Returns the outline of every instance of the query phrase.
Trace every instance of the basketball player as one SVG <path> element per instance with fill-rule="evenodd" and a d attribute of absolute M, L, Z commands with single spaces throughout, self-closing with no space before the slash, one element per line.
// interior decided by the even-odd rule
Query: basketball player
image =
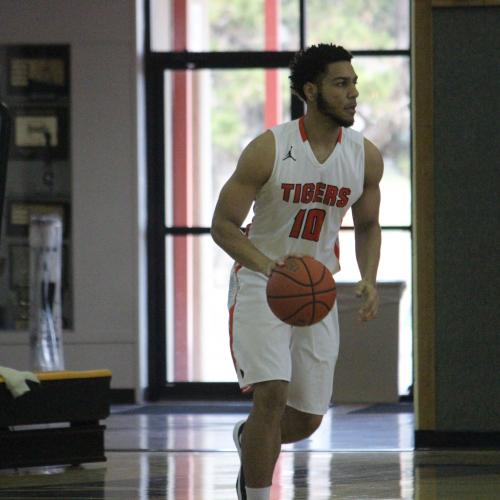
<path fill-rule="evenodd" d="M 308 437 L 318 428 L 331 400 L 334 370 L 339 348 L 338 316 L 336 304 L 325 320 L 308 327 L 292 327 L 278 320 L 269 309 L 266 300 L 266 281 L 274 267 L 283 265 L 286 255 L 313 255 L 334 273 L 339 270 L 338 234 L 344 214 L 352 207 L 355 230 L 356 256 L 361 276 L 356 292 L 362 300 L 359 313 L 361 321 L 373 319 L 377 312 L 379 300 L 375 284 L 380 252 L 381 232 L 378 219 L 380 199 L 379 183 L 383 172 L 383 160 L 377 148 L 359 133 L 348 128 L 353 124 L 358 96 L 356 74 L 351 64 L 352 55 L 340 46 L 321 44 L 298 53 L 291 64 L 291 89 L 306 102 L 307 112 L 302 118 L 276 126 L 254 139 L 243 151 L 235 171 L 222 189 L 214 214 L 211 233 L 214 239 L 236 262 L 232 271 L 229 294 L 231 349 L 240 386 L 243 391 L 253 390 L 253 406 L 247 420 L 236 424 L 233 435 L 242 463 L 237 481 L 238 499 L 269 500 L 274 467 L 283 443 L 291 443 Z M 254 217 L 246 235 L 240 228 L 254 202 Z"/>

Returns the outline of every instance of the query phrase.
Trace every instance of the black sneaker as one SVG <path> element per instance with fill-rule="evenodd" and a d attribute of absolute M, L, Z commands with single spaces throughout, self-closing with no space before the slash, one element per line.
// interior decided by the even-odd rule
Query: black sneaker
<path fill-rule="evenodd" d="M 233 440 L 237 449 L 241 463 L 241 436 L 245 423 L 245 419 L 235 424 L 233 431 Z M 245 500 L 247 499 L 243 469 L 243 468 L 240 464 L 240 468 L 236 484 L 236 488 L 238 500 Z"/>

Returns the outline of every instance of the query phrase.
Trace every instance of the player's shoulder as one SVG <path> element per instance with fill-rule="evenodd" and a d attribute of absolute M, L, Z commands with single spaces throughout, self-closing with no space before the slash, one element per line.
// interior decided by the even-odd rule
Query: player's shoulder
<path fill-rule="evenodd" d="M 342 141 L 348 142 L 359 145 L 362 147 L 363 145 L 364 137 L 362 133 L 353 129 L 349 127 L 350 128 L 342 128 Z"/>
<path fill-rule="evenodd" d="M 243 151 L 241 156 L 241 160 L 255 163 L 264 164 L 271 168 L 274 164 L 277 149 L 282 142 L 284 137 L 289 135 L 293 137 L 298 134 L 298 119 L 281 123 L 265 131 L 250 141 Z"/>
<path fill-rule="evenodd" d="M 256 180 L 258 184 L 263 184 L 269 177 L 273 169 L 275 156 L 275 142 L 274 137 L 271 131 L 267 130 L 253 139 L 248 144 L 243 150 L 239 159 L 237 168 L 237 172 L 244 175 L 250 176 Z"/>
<path fill-rule="evenodd" d="M 256 160 L 269 159 L 271 156 L 274 160 L 275 140 L 273 134 L 270 129 L 265 131 L 250 141 L 247 146 L 243 149 L 242 157 L 252 160 L 252 161 Z"/>
<path fill-rule="evenodd" d="M 382 177 L 383 171 L 383 158 L 379 150 L 375 144 L 368 139 L 364 137 L 363 141 L 365 153 L 365 182 L 374 182 L 378 183 Z"/>
<path fill-rule="evenodd" d="M 379 150 L 375 144 L 368 139 L 364 137 L 363 141 L 365 153 L 365 161 L 369 163 L 383 164 L 382 156 Z"/>
<path fill-rule="evenodd" d="M 283 147 L 287 147 L 291 143 L 298 142 L 302 142 L 301 130 L 299 125 L 300 119 L 294 119 L 296 120 L 287 121 L 276 125 L 270 129 L 275 139 L 276 147 L 278 148 Z"/>

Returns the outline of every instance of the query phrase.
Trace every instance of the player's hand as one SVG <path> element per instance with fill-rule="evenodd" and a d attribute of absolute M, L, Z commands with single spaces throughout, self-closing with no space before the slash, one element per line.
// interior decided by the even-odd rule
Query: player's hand
<path fill-rule="evenodd" d="M 371 320 L 375 318 L 378 312 L 379 302 L 379 297 L 378 292 L 375 286 L 371 283 L 365 280 L 362 280 L 358 282 L 356 289 L 356 295 L 363 299 L 363 303 L 359 311 L 359 317 L 361 321 L 366 321 Z"/>
<path fill-rule="evenodd" d="M 294 253 L 292 254 L 288 254 L 273 261 L 271 260 L 269 261 L 265 270 L 264 274 L 269 277 L 274 269 L 277 267 L 284 266 L 287 259 L 291 257 L 295 257 L 297 258 L 304 257 L 304 254 Z"/>
<path fill-rule="evenodd" d="M 284 264 L 285 259 L 283 258 L 278 258 L 280 259 L 272 260 L 270 258 L 264 266 L 262 273 L 268 277 L 269 277 L 274 269 L 279 266 L 283 266 Z"/>

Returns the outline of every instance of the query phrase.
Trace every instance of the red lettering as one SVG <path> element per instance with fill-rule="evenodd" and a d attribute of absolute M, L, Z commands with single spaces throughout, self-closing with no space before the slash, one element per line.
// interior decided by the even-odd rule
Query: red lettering
<path fill-rule="evenodd" d="M 290 197 L 290 193 L 294 186 L 293 184 L 283 183 L 282 183 L 281 187 L 283 191 L 283 201 L 288 202 Z"/>
<path fill-rule="evenodd" d="M 301 209 L 295 216 L 293 225 L 291 230 L 289 236 L 293 238 L 300 238 L 312 241 L 318 241 L 320 236 L 321 231 L 326 215 L 326 211 L 322 209 L 312 209 L 307 211 L 307 216 L 305 216 L 306 212 L 306 209 Z"/>
<path fill-rule="evenodd" d="M 293 203 L 298 203 L 300 200 L 301 188 L 302 188 L 301 184 L 295 184 L 295 191 L 294 196 Z"/>
<path fill-rule="evenodd" d="M 310 203 L 312 200 L 314 195 L 315 189 L 315 184 L 311 183 L 305 183 L 302 190 L 301 202 L 304 203 Z"/>
<path fill-rule="evenodd" d="M 351 193 L 351 189 L 343 187 L 339 190 L 338 199 L 336 205 L 337 207 L 341 208 L 346 206 L 349 200 L 349 196 Z"/>
<path fill-rule="evenodd" d="M 306 211 L 305 209 L 301 209 L 295 216 L 293 225 L 289 235 L 289 237 L 295 238 L 299 238 L 301 228 L 303 223 L 304 217 Z"/>
<path fill-rule="evenodd" d="M 338 192 L 338 188 L 337 187 L 332 185 L 328 185 L 326 188 L 326 192 L 324 197 L 323 200 L 323 204 L 331 206 L 334 206 L 336 201 Z"/>
<path fill-rule="evenodd" d="M 346 187 L 339 188 L 335 185 L 331 185 L 320 182 L 318 183 L 307 183 L 303 184 L 282 183 L 281 187 L 283 194 L 283 201 L 288 202 L 308 204 L 312 202 L 317 203 L 322 203 L 328 206 L 335 206 L 340 208 L 347 207 L 351 193 L 351 189 Z M 291 199 L 293 195 L 293 200 Z"/>
<path fill-rule="evenodd" d="M 326 185 L 323 183 L 317 183 L 316 186 L 313 199 L 313 202 L 321 202 L 324 194 L 324 192 Z"/>
<path fill-rule="evenodd" d="M 318 241 L 323 223 L 325 218 L 326 214 L 325 210 L 321 209 L 312 209 L 308 211 L 308 212 L 302 235 L 302 238 L 307 240 L 314 241 Z"/>

